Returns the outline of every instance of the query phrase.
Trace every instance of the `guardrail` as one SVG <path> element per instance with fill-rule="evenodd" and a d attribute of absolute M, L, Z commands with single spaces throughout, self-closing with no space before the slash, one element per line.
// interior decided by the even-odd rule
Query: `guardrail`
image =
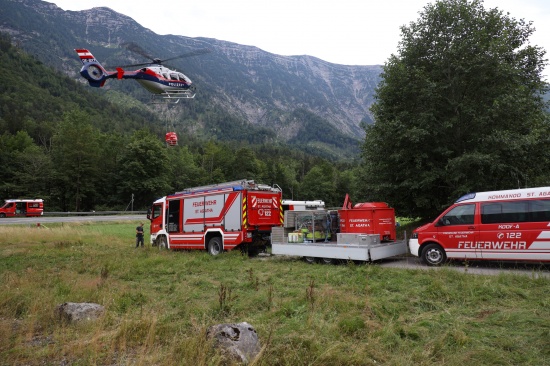
<path fill-rule="evenodd" d="M 146 215 L 148 211 L 92 211 L 90 212 L 43 212 L 43 216 L 95 216 L 116 215 Z"/>

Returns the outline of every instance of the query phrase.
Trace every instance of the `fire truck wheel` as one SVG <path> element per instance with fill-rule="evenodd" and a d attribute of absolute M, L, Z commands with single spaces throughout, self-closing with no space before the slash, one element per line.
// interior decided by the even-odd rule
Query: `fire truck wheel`
<path fill-rule="evenodd" d="M 437 244 L 432 243 L 426 245 L 422 252 L 422 259 L 424 263 L 430 266 L 438 266 L 446 262 L 446 254 L 444 250 L 441 246 Z"/>
<path fill-rule="evenodd" d="M 246 253 L 249 257 L 254 258 L 252 257 L 257 257 L 260 251 L 259 248 L 255 247 L 251 247 L 253 248 L 247 248 Z"/>
<path fill-rule="evenodd" d="M 167 249 L 167 241 L 165 236 L 160 236 L 157 240 L 157 245 L 159 250 Z"/>
<path fill-rule="evenodd" d="M 5 218 L 6 216 L 6 214 L 4 213 L 0 213 L 0 218 Z"/>
<path fill-rule="evenodd" d="M 304 259 L 307 263 L 312 264 L 314 264 L 316 262 L 316 258 L 314 257 L 304 257 Z"/>
<path fill-rule="evenodd" d="M 221 253 L 223 249 L 222 250 L 222 246 L 221 239 L 218 237 L 214 237 L 209 240 L 208 245 L 208 251 L 210 255 L 215 256 Z"/>

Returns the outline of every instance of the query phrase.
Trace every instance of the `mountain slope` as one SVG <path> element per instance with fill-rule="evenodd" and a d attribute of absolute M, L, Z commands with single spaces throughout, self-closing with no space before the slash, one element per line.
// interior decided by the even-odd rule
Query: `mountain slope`
<path fill-rule="evenodd" d="M 165 122 L 190 133 L 199 133 L 207 137 L 228 138 L 224 132 L 228 121 L 237 126 L 230 134 L 232 139 L 238 139 L 240 126 L 266 127 L 275 134 L 267 139 L 309 144 L 312 149 L 323 155 L 344 156 L 358 153 L 357 143 L 362 137 L 361 122 L 370 122 L 369 109 L 381 70 L 380 66 L 352 66 L 336 65 L 308 56 L 278 56 L 253 47 L 212 39 L 169 35 L 161 36 L 141 26 L 130 18 L 106 8 L 96 8 L 80 12 L 65 11 L 50 3 L 37 0 L 0 0 L 0 31 L 9 33 L 18 45 L 45 63 L 78 80 L 80 65 L 73 48 L 88 47 L 104 65 L 116 65 L 147 61 L 118 45 L 133 40 L 155 57 L 168 58 L 199 48 L 207 47 L 212 50 L 211 54 L 174 61 L 170 66 L 182 71 L 194 81 L 199 91 L 196 98 L 174 108 L 152 108 Z M 142 102 L 147 102 L 149 95 L 133 81 L 108 81 L 106 88 L 121 91 Z M 319 127 L 335 138 L 320 142 L 315 138 Z M 315 149 L 320 143 L 324 148 Z"/>

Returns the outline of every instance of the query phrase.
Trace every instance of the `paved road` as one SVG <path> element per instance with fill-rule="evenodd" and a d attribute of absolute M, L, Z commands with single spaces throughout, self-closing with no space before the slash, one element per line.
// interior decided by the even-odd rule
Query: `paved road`
<path fill-rule="evenodd" d="M 126 215 L 96 215 L 55 217 L 51 216 L 31 217 L 22 217 L 0 218 L 0 225 L 8 225 L 12 224 L 27 225 L 32 225 L 52 223 L 69 222 L 89 222 L 112 221 L 127 221 L 146 220 L 146 216 L 144 214 L 140 215 L 133 215 L 130 214 Z"/>
<path fill-rule="evenodd" d="M 439 267 L 431 267 L 422 263 L 419 258 L 409 255 L 403 255 L 376 261 L 371 264 L 387 268 L 396 268 L 416 270 L 427 270 L 436 271 L 444 269 L 454 270 L 464 273 L 484 275 L 496 275 L 509 273 L 526 275 L 535 278 L 550 278 L 550 263 L 516 262 L 480 261 L 470 261 L 466 264 L 462 261 L 450 261 L 443 266 Z M 260 259 L 266 260 L 267 259 L 277 257 L 276 255 L 266 254 L 268 255 L 260 255 Z"/>
<path fill-rule="evenodd" d="M 534 278 L 545 277 L 550 279 L 550 263 L 519 262 L 479 261 L 468 261 L 466 265 L 462 260 L 449 261 L 444 267 L 431 267 L 423 264 L 419 258 L 411 256 L 404 256 L 385 259 L 375 262 L 382 267 L 412 269 L 431 270 L 441 270 L 441 268 L 445 268 L 465 273 L 491 275 L 497 275 L 503 273 L 511 273 L 528 275 Z"/>

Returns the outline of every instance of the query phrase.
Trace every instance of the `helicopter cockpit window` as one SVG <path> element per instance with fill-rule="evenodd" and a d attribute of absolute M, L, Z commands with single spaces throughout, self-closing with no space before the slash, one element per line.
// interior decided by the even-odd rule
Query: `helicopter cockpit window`
<path fill-rule="evenodd" d="M 186 78 L 187 77 L 183 74 L 181 73 L 177 74 L 179 75 L 179 79 L 183 81 L 189 82 L 190 80 Z"/>
<path fill-rule="evenodd" d="M 178 80 L 178 75 L 175 73 L 171 73 L 170 76 L 171 80 Z"/>
<path fill-rule="evenodd" d="M 169 75 L 167 73 L 163 73 L 162 75 L 165 79 L 169 79 Z"/>

